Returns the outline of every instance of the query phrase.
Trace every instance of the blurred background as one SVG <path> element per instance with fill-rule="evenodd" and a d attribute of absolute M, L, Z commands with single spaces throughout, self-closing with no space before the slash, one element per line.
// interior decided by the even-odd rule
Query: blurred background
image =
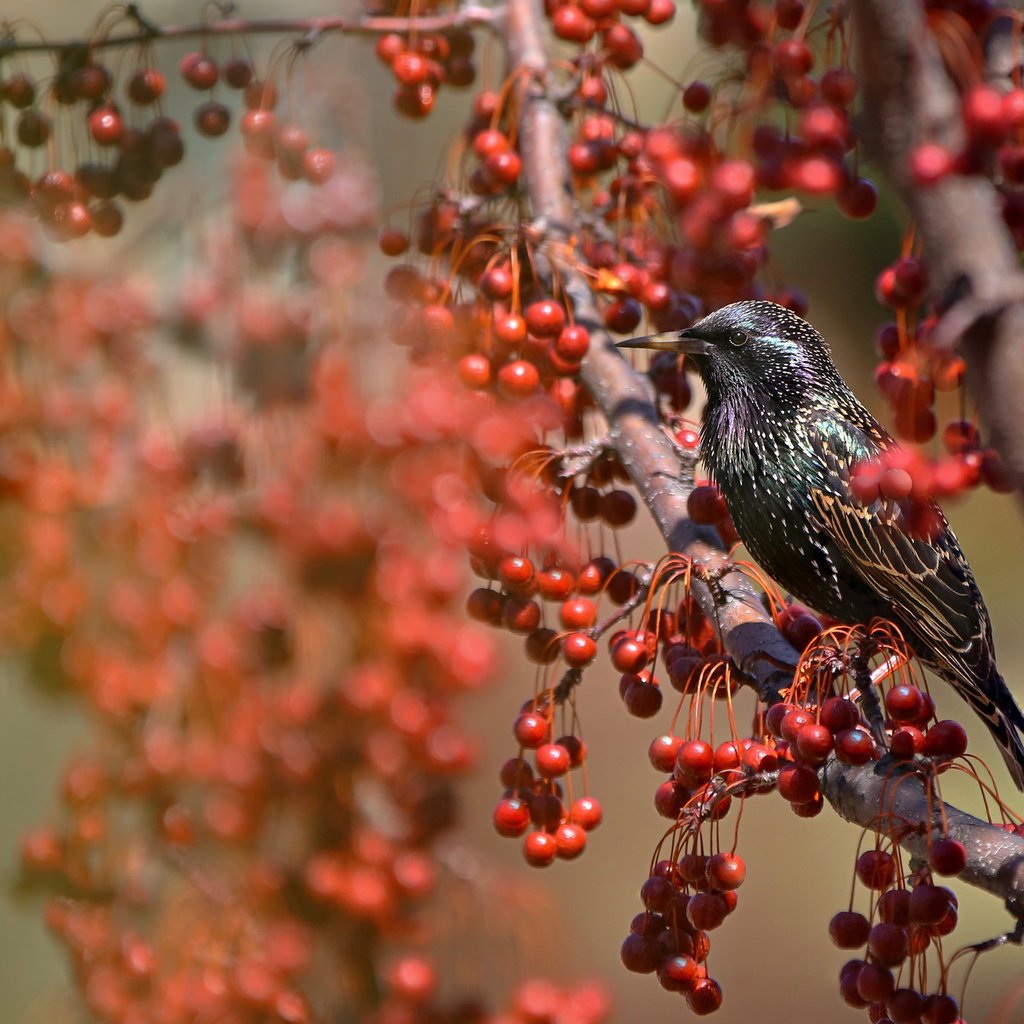
<path fill-rule="evenodd" d="M 639 907 L 638 890 L 663 827 L 651 803 L 658 777 L 647 763 L 647 745 L 668 724 L 669 707 L 654 721 L 631 720 L 623 711 L 610 668 L 589 671 L 581 704 L 592 791 L 604 802 L 605 820 L 582 859 L 537 873 L 522 862 L 519 842 L 497 838 L 489 821 L 499 791 L 497 768 L 514 751 L 510 729 L 517 709 L 533 685 L 517 644 L 508 643 L 503 684 L 465 702 L 466 725 L 480 740 L 480 771 L 464 788 L 463 823 L 449 859 L 463 878 L 449 909 L 455 933 L 468 920 L 485 929 L 484 943 L 452 941 L 450 965 L 456 977 L 500 988 L 520 972 L 604 979 L 615 995 L 614 1021 L 676 1022 L 689 1011 L 650 977 L 630 975 L 619 964 L 618 947 Z M 712 968 L 726 995 L 718 1022 L 864 1019 L 837 999 L 838 970 L 847 957 L 829 944 L 827 926 L 832 913 L 847 907 L 859 834 L 828 810 L 813 820 L 798 820 L 778 798 L 752 800 L 744 812 L 739 848 L 749 867 L 738 910 L 713 937 Z M 811 320 L 831 341 L 840 369 L 869 406 L 884 413 L 873 387 L 873 330 L 886 316 L 873 297 L 874 276 L 899 253 L 901 217 L 884 196 L 878 212 L 867 222 L 849 222 L 824 201 L 771 239 L 778 280 L 808 294 Z M 323 79 L 299 70 L 297 93 L 311 97 L 332 132 L 364 144 L 378 168 L 382 209 L 394 212 L 444 171 L 448 148 L 464 120 L 468 94 L 445 89 L 432 118 L 419 124 L 392 116 L 390 75 L 374 60 L 370 41 L 329 38 L 310 57 L 311 69 L 327 69 L 337 82 L 329 96 Z M 61 764 L 81 740 L 85 726 L 75 706 L 41 700 L 11 658 L 0 660 L 3 711 L 0 720 L 0 873 L 10 884 L 16 873 L 19 835 L 47 816 Z M 1003 675 L 1024 702 L 1024 632 L 1020 628 L 1019 574 L 1024 565 L 1024 525 L 1014 500 L 982 490 L 946 507 L 989 605 Z M 180 248 L 162 239 L 161 220 L 215 208 L 229 180 L 219 171 L 236 137 L 211 142 L 188 133 L 189 157 L 145 208 L 132 211 L 129 232 L 114 241 L 93 240 L 60 251 L 60 260 L 105 260 L 137 269 L 139 257 L 176 258 Z M 41 901 L 9 892 L 0 902 L 0 1020 L 19 1024 L 57 1019 L 67 985 L 65 964 L 41 924 Z M 1001 1001 L 1024 976 L 1019 946 L 982 956 L 973 974 L 964 1009 L 971 1022 L 995 1021 Z M 106 5 L 89 0 L 6 0 L 3 16 L 29 19 L 47 37 L 83 36 Z M 685 3 L 674 22 L 646 36 L 648 59 L 685 82 L 710 66 L 713 57 L 695 51 L 692 15 Z M 961 921 L 954 938 L 964 943 L 991 938 L 1010 923 L 997 902 L 960 886 Z M 337 6 L 321 0 L 247 0 L 241 16 L 334 14 Z M 672 99 L 661 77 L 641 67 L 633 78 L 637 106 L 651 119 Z M 198 3 L 148 1 L 144 12 L 158 24 L 198 18 Z M 660 539 L 646 522 L 636 525 L 630 548 L 653 560 L 661 555 Z M 974 748 L 1006 779 L 1001 760 L 977 723 L 967 720 Z M 963 717 L 962 708 L 938 685 L 940 716 Z M 490 43 L 480 65 L 494 77 L 501 71 L 501 53 Z M 161 63 L 172 69 L 185 46 L 160 45 Z M 166 107 L 187 123 L 188 98 L 171 96 Z"/>

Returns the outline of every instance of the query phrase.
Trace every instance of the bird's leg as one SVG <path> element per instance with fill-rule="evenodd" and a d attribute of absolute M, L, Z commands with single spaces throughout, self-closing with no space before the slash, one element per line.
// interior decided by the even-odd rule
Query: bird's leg
<path fill-rule="evenodd" d="M 857 686 L 862 713 L 867 721 L 872 735 L 881 749 L 888 749 L 888 744 L 884 723 L 884 719 L 874 675 L 871 671 L 863 644 L 858 644 L 856 650 L 849 661 Z M 888 665 L 881 667 L 888 672 Z"/>

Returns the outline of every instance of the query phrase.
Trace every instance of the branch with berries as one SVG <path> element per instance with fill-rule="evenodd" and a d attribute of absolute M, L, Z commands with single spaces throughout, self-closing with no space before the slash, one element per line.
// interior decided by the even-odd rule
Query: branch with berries
<path fill-rule="evenodd" d="M 509 7 L 509 45 L 512 62 L 526 84 L 521 108 L 520 137 L 524 178 L 534 210 L 545 229 L 544 249 L 573 301 L 578 320 L 590 330 L 591 344 L 581 376 L 608 422 L 614 446 L 671 550 L 685 553 L 708 574 L 718 578 L 714 588 L 696 584 L 698 598 L 722 630 L 724 645 L 762 700 L 772 704 L 791 682 L 800 655 L 778 629 L 743 573 L 731 565 L 715 533 L 694 523 L 686 510 L 694 479 L 682 477 L 678 455 L 661 425 L 648 382 L 627 364 L 602 326 L 587 279 L 575 269 L 580 258 L 571 246 L 581 230 L 573 202 L 564 121 L 549 93 L 553 79 L 541 33 L 542 16 L 536 0 L 511 0 Z M 971 837 L 962 879 L 999 894 L 1014 915 L 1021 916 L 1024 880 L 1017 868 L 1024 850 L 1024 839 L 929 798 L 923 781 L 902 776 L 897 783 L 879 766 L 853 767 L 831 759 L 823 772 L 822 792 L 845 818 L 875 829 L 887 814 L 919 825 L 896 831 L 900 843 L 915 857 L 922 852 L 923 823 L 937 815 L 962 827 Z M 890 791 L 898 793 L 898 808 L 890 807 Z"/>
<path fill-rule="evenodd" d="M 1019 400 L 1024 386 L 1024 281 L 1013 231 L 1021 206 L 1015 137 L 1024 117 L 1024 97 L 1016 64 L 984 84 L 958 63 L 960 91 L 918 0 L 857 0 L 852 5 L 864 107 L 864 141 L 911 212 L 943 308 L 931 335 L 934 348 L 949 350 L 957 343 L 967 366 L 967 382 L 1015 489 L 1024 493 L 1024 407 Z M 1013 47 L 1014 26 L 999 18 L 985 29 L 990 50 L 1002 41 Z"/>

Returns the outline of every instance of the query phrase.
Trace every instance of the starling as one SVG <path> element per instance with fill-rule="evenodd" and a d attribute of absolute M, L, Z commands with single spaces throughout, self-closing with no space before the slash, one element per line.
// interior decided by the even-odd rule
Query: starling
<path fill-rule="evenodd" d="M 621 342 L 619 347 L 667 350 L 691 357 L 705 385 L 708 398 L 700 435 L 701 457 L 728 504 L 737 533 L 760 566 L 785 589 L 806 604 L 846 624 L 867 624 L 877 617 L 894 622 L 917 655 L 969 703 L 991 731 L 1019 788 L 1024 790 L 1024 717 L 996 667 L 988 612 L 967 559 L 939 506 L 930 497 L 859 501 L 850 487 L 857 466 L 898 449 L 898 444 L 857 399 L 838 372 L 824 339 L 812 326 L 788 309 L 767 301 L 743 301 L 724 306 L 687 329 Z"/>

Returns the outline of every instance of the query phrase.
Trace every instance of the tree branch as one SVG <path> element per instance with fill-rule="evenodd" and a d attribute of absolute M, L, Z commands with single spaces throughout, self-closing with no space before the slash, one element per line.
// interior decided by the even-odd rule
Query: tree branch
<path fill-rule="evenodd" d="M 967 383 L 979 405 L 981 416 L 1018 492 L 1024 492 L 1024 347 L 1024 282 L 1016 250 L 1001 215 L 999 192 L 987 177 L 950 175 L 928 189 L 913 183 L 910 172 L 910 156 L 920 143 L 936 142 L 959 154 L 965 145 L 960 97 L 943 64 L 919 0 L 854 0 L 852 7 L 864 106 L 862 130 L 866 146 L 899 192 L 914 219 L 938 294 L 952 298 L 953 304 L 937 331 L 951 342 L 959 340 L 967 368 Z"/>
<path fill-rule="evenodd" d="M 469 3 L 444 13 L 404 17 L 385 16 L 247 19 L 227 18 L 195 23 L 162 26 L 136 18 L 140 26 L 137 31 L 99 37 L 87 40 L 20 40 L 12 35 L 0 39 L 0 58 L 16 53 L 57 52 L 68 49 L 86 47 L 91 51 L 144 44 L 162 40 L 267 34 L 287 35 L 294 34 L 302 38 L 314 39 L 326 34 L 370 35 L 387 33 L 430 32 L 478 26 L 496 27 L 505 17 L 504 6 L 490 7 Z"/>
<path fill-rule="evenodd" d="M 922 780 L 887 756 L 880 761 L 857 767 L 846 766 L 831 758 L 820 774 L 823 795 L 842 817 L 859 825 L 897 836 L 899 844 L 914 857 L 926 862 L 929 854 L 928 827 L 936 835 L 946 835 L 963 843 L 967 852 L 967 866 L 958 879 L 1004 899 L 1010 913 L 1024 921 L 1024 838 L 975 817 L 937 799 L 930 800 Z"/>
<path fill-rule="evenodd" d="M 513 68 L 525 83 L 521 106 L 520 145 L 532 208 L 545 227 L 544 253 L 573 303 L 576 319 L 590 330 L 591 346 L 583 365 L 582 380 L 606 418 L 615 449 L 671 550 L 689 555 L 711 575 L 720 576 L 719 588 L 724 598 L 717 606 L 707 586 L 695 582 L 695 593 L 705 612 L 719 623 L 727 649 L 764 700 L 777 700 L 779 690 L 790 683 L 799 655 L 777 631 L 748 579 L 730 564 L 713 530 L 695 525 L 688 517 L 686 504 L 693 482 L 683 476 L 675 449 L 661 427 L 650 386 L 623 358 L 603 325 L 587 280 L 577 269 L 580 258 L 572 243 L 582 230 L 573 198 L 567 152 L 565 122 L 552 95 L 553 80 L 541 31 L 543 19 L 538 0 L 510 0 L 507 34 Z"/>
<path fill-rule="evenodd" d="M 542 34 L 543 17 L 540 0 L 509 0 L 508 44 L 513 73 L 522 84 L 519 134 L 524 174 L 533 210 L 546 229 L 541 252 L 572 300 L 576 317 L 591 332 L 591 347 L 582 367 L 582 380 L 606 418 L 616 451 L 656 522 L 670 550 L 687 554 L 710 574 L 720 577 L 715 596 L 705 584 L 693 582 L 700 605 L 720 623 L 726 648 L 764 701 L 774 702 L 780 689 L 790 684 L 799 657 L 772 622 L 746 577 L 731 565 L 713 530 L 697 526 L 688 518 L 686 501 L 693 484 L 682 472 L 674 446 L 661 428 L 650 385 L 624 360 L 604 328 L 590 287 L 578 267 L 582 258 L 575 245 L 583 227 L 575 204 L 567 158 L 566 126 L 555 101 L 554 81 Z M 833 761 L 825 774 L 824 791 L 839 812 L 850 820 L 876 829 L 887 812 L 900 818 L 899 842 L 915 854 L 923 850 L 927 805 L 920 782 L 910 778 L 898 787 L 875 780 L 872 767 L 855 768 Z M 968 849 L 969 865 L 961 878 L 1002 896 L 1015 913 L 1022 913 L 1024 840 L 948 806 L 946 816 Z M 903 829 L 903 818 L 922 825 L 920 832 Z"/>

